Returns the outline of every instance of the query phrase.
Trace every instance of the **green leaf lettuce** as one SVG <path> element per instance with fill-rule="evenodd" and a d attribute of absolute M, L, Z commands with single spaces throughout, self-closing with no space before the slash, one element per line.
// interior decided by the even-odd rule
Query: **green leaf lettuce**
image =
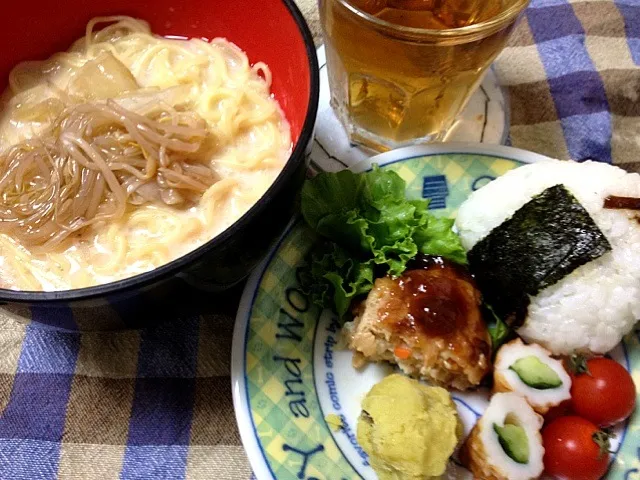
<path fill-rule="evenodd" d="M 407 200 L 405 195 L 406 183 L 396 172 L 383 170 L 375 166 L 372 171 L 357 174 L 347 170 L 336 173 L 321 173 L 314 178 L 306 181 L 301 193 L 301 208 L 304 219 L 324 240 L 314 248 L 302 276 L 303 286 L 317 304 L 327 307 L 333 307 L 341 317 L 347 312 L 353 298 L 366 293 L 372 288 L 375 277 L 389 274 L 397 277 L 406 269 L 407 263 L 419 253 L 442 256 L 458 263 L 466 264 L 466 255 L 458 237 L 452 230 L 453 220 L 434 216 L 428 212 L 428 200 Z"/>

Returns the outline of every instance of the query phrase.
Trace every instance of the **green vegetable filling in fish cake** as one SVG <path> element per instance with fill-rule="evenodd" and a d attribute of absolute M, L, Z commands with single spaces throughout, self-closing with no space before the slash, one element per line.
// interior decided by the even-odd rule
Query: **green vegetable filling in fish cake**
<path fill-rule="evenodd" d="M 523 427 L 516 425 L 506 424 L 502 427 L 494 423 L 493 427 L 498 437 L 499 442 L 504 451 L 511 459 L 520 464 L 527 464 L 529 460 L 529 447 L 527 435 Z"/>
<path fill-rule="evenodd" d="M 536 355 L 532 355 L 518 359 L 508 368 L 514 371 L 523 383 L 532 388 L 539 390 L 544 390 L 556 388 L 562 386 L 562 381 L 557 373 L 553 369 L 543 362 Z"/>
<path fill-rule="evenodd" d="M 547 287 L 554 284 L 582 265 L 598 258 L 611 249 L 611 245 L 585 209 L 563 185 L 557 185 L 547 189 L 524 205 L 510 218 L 494 229 L 474 246 L 468 254 L 469 265 L 484 296 L 484 300 L 511 326 L 517 327 L 524 321 L 529 303 L 529 295 L 534 296 Z"/>

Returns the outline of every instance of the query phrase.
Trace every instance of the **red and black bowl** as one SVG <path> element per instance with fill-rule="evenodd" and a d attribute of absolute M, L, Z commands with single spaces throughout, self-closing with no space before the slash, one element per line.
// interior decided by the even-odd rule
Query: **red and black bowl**
<path fill-rule="evenodd" d="M 251 62 L 262 61 L 268 64 L 273 74 L 272 92 L 284 111 L 292 129 L 293 151 L 283 170 L 262 198 L 244 215 L 226 230 L 199 248 L 155 270 L 119 281 L 88 288 L 51 292 L 19 291 L 0 289 L 0 306 L 9 314 L 53 327 L 70 330 L 93 330 L 129 328 L 156 323 L 193 312 L 193 290 L 207 291 L 206 299 L 211 305 L 220 302 L 220 293 L 242 281 L 258 263 L 295 213 L 296 199 L 305 176 L 308 152 L 312 140 L 318 104 L 319 88 L 319 72 L 313 40 L 305 21 L 293 0 L 210 0 L 102 0 L 98 2 L 82 0 L 32 0 L 28 2 L 8 2 L 3 7 L 0 35 L 0 89 L 4 90 L 10 70 L 20 61 L 45 58 L 58 51 L 64 51 L 77 39 L 83 36 L 86 23 L 95 16 L 128 15 L 149 21 L 154 34 L 204 38 L 224 37 L 236 44 L 246 52 Z"/>

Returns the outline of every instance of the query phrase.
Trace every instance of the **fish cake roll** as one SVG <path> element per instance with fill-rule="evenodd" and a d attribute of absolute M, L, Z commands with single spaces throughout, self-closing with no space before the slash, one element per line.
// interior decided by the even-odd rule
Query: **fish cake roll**
<path fill-rule="evenodd" d="M 523 397 L 515 393 L 497 393 L 492 398 L 485 412 L 475 425 L 460 452 L 460 457 L 464 465 L 471 470 L 476 480 L 525 480 L 536 479 L 542 474 L 544 449 L 540 432 L 543 422 L 542 417 L 536 413 Z"/>
<path fill-rule="evenodd" d="M 537 344 L 526 345 L 519 338 L 502 346 L 497 354 L 494 367 L 494 392 L 515 392 L 525 397 L 527 401 L 537 413 L 544 415 L 548 410 L 570 399 L 571 378 L 564 368 L 562 362 L 551 357 L 550 352 Z"/>

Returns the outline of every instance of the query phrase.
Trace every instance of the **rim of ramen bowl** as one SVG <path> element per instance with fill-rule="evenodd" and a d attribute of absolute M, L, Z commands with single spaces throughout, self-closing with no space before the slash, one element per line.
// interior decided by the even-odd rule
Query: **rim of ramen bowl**
<path fill-rule="evenodd" d="M 304 161 L 305 151 L 312 138 L 319 101 L 320 81 L 316 50 L 312 34 L 301 12 L 293 0 L 282 0 L 296 24 L 305 46 L 310 72 L 310 90 L 305 118 L 299 137 L 284 167 L 267 191 L 254 205 L 229 227 L 196 249 L 150 271 L 112 282 L 83 288 L 54 291 L 36 291 L 0 289 L 0 304 L 8 302 L 19 303 L 41 303 L 88 300 L 137 287 L 142 287 L 173 275 L 195 260 L 226 241 L 238 231 L 245 227 L 259 209 L 263 208 L 296 170 L 298 160 Z"/>
<path fill-rule="evenodd" d="M 517 0 L 508 8 L 497 15 L 485 21 L 463 27 L 438 30 L 403 26 L 380 19 L 352 5 L 349 0 L 332 0 L 338 3 L 352 14 L 368 22 L 373 26 L 387 33 L 405 37 L 414 41 L 427 40 L 458 40 L 462 43 L 487 36 L 507 26 L 526 8 L 531 0 Z"/>

